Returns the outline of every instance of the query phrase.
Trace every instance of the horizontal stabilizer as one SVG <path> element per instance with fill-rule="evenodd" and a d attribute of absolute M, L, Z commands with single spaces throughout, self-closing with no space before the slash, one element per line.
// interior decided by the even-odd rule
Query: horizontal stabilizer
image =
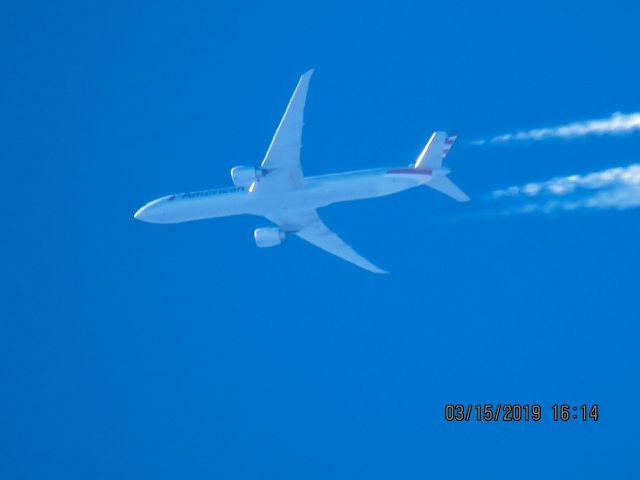
<path fill-rule="evenodd" d="M 470 200 L 468 196 L 461 190 L 445 175 L 434 175 L 430 181 L 425 185 L 430 187 L 446 195 L 451 197 L 460 202 L 466 202 Z"/>

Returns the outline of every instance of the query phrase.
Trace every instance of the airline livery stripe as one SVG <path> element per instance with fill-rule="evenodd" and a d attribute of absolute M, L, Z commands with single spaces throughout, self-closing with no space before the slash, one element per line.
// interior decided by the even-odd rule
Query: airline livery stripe
<path fill-rule="evenodd" d="M 390 169 L 385 173 L 392 174 L 402 174 L 423 175 L 432 175 L 432 169 L 402 168 L 396 169 Z"/>

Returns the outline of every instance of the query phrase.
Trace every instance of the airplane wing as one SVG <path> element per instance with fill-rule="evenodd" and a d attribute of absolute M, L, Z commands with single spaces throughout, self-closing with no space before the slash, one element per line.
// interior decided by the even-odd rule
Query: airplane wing
<path fill-rule="evenodd" d="M 264 173 L 263 177 L 250 188 L 251 192 L 257 191 L 264 192 L 292 190 L 303 187 L 303 175 L 300 160 L 301 141 L 303 124 L 303 115 L 309 83 L 313 70 L 309 71 L 302 75 L 276 131 L 261 166 Z"/>
<path fill-rule="evenodd" d="M 359 254 L 326 226 L 322 221 L 315 210 L 303 211 L 290 212 L 273 216 L 268 214 L 267 218 L 281 227 L 284 231 L 291 232 L 306 241 L 317 247 L 373 273 L 388 273 L 373 264 Z"/>

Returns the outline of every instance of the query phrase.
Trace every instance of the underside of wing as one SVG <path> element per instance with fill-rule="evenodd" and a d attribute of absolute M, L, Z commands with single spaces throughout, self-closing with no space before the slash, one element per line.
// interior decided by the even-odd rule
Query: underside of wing
<path fill-rule="evenodd" d="M 264 192 L 292 190 L 303 187 L 303 175 L 300 160 L 300 156 L 304 111 L 309 84 L 313 69 L 302 75 L 285 111 L 266 154 L 261 164 L 263 175 L 261 179 L 255 183 L 251 190 Z"/>
<path fill-rule="evenodd" d="M 343 259 L 359 267 L 374 273 L 382 274 L 387 272 L 381 269 L 360 255 L 337 235 L 328 228 L 322 221 L 315 210 L 300 212 L 291 212 L 284 216 L 268 216 L 267 218 L 280 226 L 283 230 L 288 231 L 317 247 Z"/>

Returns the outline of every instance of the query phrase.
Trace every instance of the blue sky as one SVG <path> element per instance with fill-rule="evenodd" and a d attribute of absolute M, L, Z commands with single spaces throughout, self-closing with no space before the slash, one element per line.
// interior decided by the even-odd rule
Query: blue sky
<path fill-rule="evenodd" d="M 3 6 L 0 17 L 4 71 L 0 83 L 5 203 L 2 313 L 0 327 L 0 478 L 77 478 L 637 478 L 640 387 L 638 275 L 639 209 L 486 216 L 487 196 L 496 189 L 638 163 L 639 134 L 473 146 L 470 141 L 509 132 L 640 111 L 636 2 L 555 2 L 550 6 L 509 2 L 317 2 L 166 2 L 21 2 Z M 325 222 L 368 258 L 393 274 L 376 277 L 294 239 L 277 249 L 256 249 L 251 232 L 268 222 L 249 216 L 161 227 L 133 221 L 133 211 L 149 200 L 168 193 L 229 185 L 229 167 L 260 162 L 300 73 L 316 67 L 307 105 L 302 166 L 308 174 L 412 163 L 433 129 L 458 130 L 462 135 L 447 160 L 456 182 L 475 200 L 464 206 L 425 188 L 386 198 L 332 206 L 321 211 Z M 538 424 L 446 423 L 442 417 L 446 403 L 514 403 L 542 403 L 546 417 Z M 554 423 L 549 406 L 564 402 L 600 404 L 599 423 Z"/>

